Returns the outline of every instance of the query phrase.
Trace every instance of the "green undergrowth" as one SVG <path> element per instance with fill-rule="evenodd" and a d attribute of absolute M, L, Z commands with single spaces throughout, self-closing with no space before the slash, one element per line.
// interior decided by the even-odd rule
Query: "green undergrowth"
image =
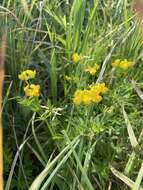
<path fill-rule="evenodd" d="M 136 190 L 143 188 L 142 180 L 142 128 L 143 124 L 142 115 L 143 63 L 142 55 L 143 41 L 141 36 L 141 32 L 135 19 L 135 16 L 131 8 L 132 1 L 124 0 L 65 0 L 61 1 L 57 0 L 42 0 L 44 1 L 28 0 L 3 0 L 0 6 L 1 24 L 0 34 L 7 33 L 7 40 L 6 71 L 4 87 L 3 116 L 4 138 L 4 155 L 5 169 L 4 173 L 5 185 L 5 190 L 79 190 L 108 190 L 106 189 L 118 190 L 131 189 Z M 109 90 L 103 95 L 103 99 L 99 104 L 93 103 L 86 105 L 82 104 L 78 105 L 73 104 L 73 97 L 76 90 L 88 89 L 92 83 L 105 83 Z M 27 69 L 36 70 L 36 77 L 31 79 L 32 83 L 40 85 L 40 96 L 35 98 L 29 98 L 25 96 L 23 89 L 24 82 L 18 79 L 18 74 Z M 118 59 L 132 61 L 133 65 L 126 70 L 119 68 L 113 68 L 112 63 Z M 88 73 L 84 72 L 85 67 L 94 65 L 97 64 L 101 67 L 93 77 Z M 82 58 L 76 63 L 72 60 L 72 56 L 76 53 Z M 71 80 L 66 80 L 68 75 Z"/>

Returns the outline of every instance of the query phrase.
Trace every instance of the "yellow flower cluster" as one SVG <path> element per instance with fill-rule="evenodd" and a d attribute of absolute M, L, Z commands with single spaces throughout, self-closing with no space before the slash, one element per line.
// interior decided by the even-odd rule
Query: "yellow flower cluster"
<path fill-rule="evenodd" d="M 87 72 L 88 72 L 92 75 L 94 76 L 99 68 L 100 68 L 99 65 L 95 65 L 94 67 L 88 66 L 87 69 L 86 67 L 84 71 Z"/>
<path fill-rule="evenodd" d="M 24 86 L 24 91 L 26 96 L 32 97 L 36 96 L 34 97 L 38 97 L 40 94 L 40 85 L 36 85 L 32 84 L 30 85 L 28 84 L 25 88 Z"/>
<path fill-rule="evenodd" d="M 22 72 L 20 72 L 22 73 L 18 75 L 18 78 L 21 80 L 25 81 L 26 85 L 26 86 L 23 87 L 23 89 L 25 93 L 26 96 L 31 97 L 38 97 L 40 94 L 40 85 L 30 84 L 28 80 L 31 79 L 35 78 L 36 74 L 36 70 L 32 71 L 34 70 L 26 70 Z"/>
<path fill-rule="evenodd" d="M 20 75 L 19 73 L 18 77 L 21 81 L 22 80 L 26 81 L 30 79 L 35 78 L 36 74 L 36 70 L 32 71 L 34 70 L 27 70 L 23 71 Z"/>
<path fill-rule="evenodd" d="M 73 103 L 77 105 L 80 105 L 82 103 L 86 105 L 90 104 L 91 103 L 97 103 L 97 104 L 102 101 L 102 97 L 101 94 L 106 92 L 108 89 L 105 85 L 105 83 L 103 83 L 99 84 L 91 85 L 88 90 L 77 90 L 74 94 Z"/>
<path fill-rule="evenodd" d="M 74 53 L 72 56 L 72 61 L 76 63 L 80 61 L 81 60 L 81 56 L 77 53 Z"/>
<path fill-rule="evenodd" d="M 119 68 L 126 70 L 134 63 L 130 61 L 129 61 L 126 59 L 122 60 L 118 59 L 116 60 L 112 63 L 113 68 L 114 67 Z"/>

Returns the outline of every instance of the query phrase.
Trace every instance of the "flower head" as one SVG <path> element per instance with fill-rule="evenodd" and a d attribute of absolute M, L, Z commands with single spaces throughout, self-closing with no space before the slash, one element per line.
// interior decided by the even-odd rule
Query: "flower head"
<path fill-rule="evenodd" d="M 98 94 L 103 93 L 105 93 L 108 89 L 105 85 L 105 83 L 101 83 L 99 84 L 91 85 L 90 87 L 91 91 Z"/>
<path fill-rule="evenodd" d="M 85 70 L 85 72 L 89 72 L 91 75 L 95 75 L 98 69 L 99 69 L 99 65 L 95 65 L 94 67 L 88 66 Z"/>
<path fill-rule="evenodd" d="M 33 97 L 38 97 L 40 94 L 40 85 L 36 85 L 32 84 L 30 85 L 28 84 L 25 88 L 24 86 L 24 91 L 26 96 Z"/>
<path fill-rule="evenodd" d="M 82 90 L 77 90 L 74 95 L 73 102 L 73 103 L 77 105 L 81 104 L 83 98 L 83 94 Z"/>
<path fill-rule="evenodd" d="M 35 78 L 36 74 L 36 70 L 32 71 L 34 70 L 27 70 L 23 71 L 20 75 L 19 73 L 18 78 L 21 80 L 25 80 L 26 81 L 30 79 Z"/>
<path fill-rule="evenodd" d="M 131 66 L 133 62 L 129 61 L 128 62 L 125 58 L 125 60 L 121 61 L 119 65 L 119 67 L 125 70 L 126 70 Z"/>
<path fill-rule="evenodd" d="M 83 90 L 83 97 L 82 101 L 83 103 L 88 105 L 89 104 L 91 103 L 92 99 L 92 98 L 91 94 L 89 90 Z"/>
<path fill-rule="evenodd" d="M 130 61 L 129 61 L 126 59 L 122 60 L 119 59 L 115 60 L 112 64 L 112 66 L 116 68 L 120 68 L 124 70 L 126 70 L 134 63 Z"/>
<path fill-rule="evenodd" d="M 72 61 L 76 63 L 80 61 L 81 59 L 80 55 L 78 53 L 74 53 L 72 56 Z"/>
<path fill-rule="evenodd" d="M 97 84 L 90 86 L 90 89 L 86 90 L 88 89 L 82 90 L 77 90 L 74 94 L 73 103 L 77 105 L 80 105 L 82 103 L 86 105 L 90 104 L 91 103 L 97 103 L 97 104 L 102 101 L 102 97 L 101 94 L 106 92 L 108 89 L 105 85 L 105 83 L 100 83 L 102 84 Z"/>
<path fill-rule="evenodd" d="M 101 102 L 103 98 L 102 97 L 102 96 L 97 94 L 97 95 L 92 98 L 92 100 L 93 102 L 98 104 L 99 103 Z"/>
<path fill-rule="evenodd" d="M 120 61 L 120 59 L 115 60 L 112 64 L 112 67 L 119 67 Z"/>

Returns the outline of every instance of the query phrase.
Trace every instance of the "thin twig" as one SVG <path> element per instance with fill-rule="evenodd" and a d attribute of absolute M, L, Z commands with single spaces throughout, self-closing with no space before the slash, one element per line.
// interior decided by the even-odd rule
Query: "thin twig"
<path fill-rule="evenodd" d="M 4 73 L 4 65 L 5 59 L 6 43 L 6 35 L 3 36 L 1 47 L 0 50 L 0 190 L 3 190 L 3 184 L 4 186 L 3 177 L 3 135 L 2 120 L 2 116 L 1 112 L 2 108 L 2 95 L 3 89 Z"/>

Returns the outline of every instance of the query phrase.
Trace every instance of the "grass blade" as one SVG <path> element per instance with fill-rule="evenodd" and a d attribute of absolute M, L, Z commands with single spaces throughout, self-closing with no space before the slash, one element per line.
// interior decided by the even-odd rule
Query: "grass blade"
<path fill-rule="evenodd" d="M 125 121 L 127 127 L 128 133 L 132 147 L 134 148 L 138 146 L 138 142 L 135 136 L 133 129 L 129 120 L 126 112 L 125 111 L 124 106 L 122 109 Z"/>
<path fill-rule="evenodd" d="M 137 178 L 135 182 L 132 190 L 139 190 L 140 189 L 140 185 L 142 181 L 143 175 L 143 161 L 142 164 L 138 174 Z"/>
<path fill-rule="evenodd" d="M 110 169 L 113 174 L 122 181 L 129 187 L 132 189 L 133 188 L 135 183 L 129 178 L 117 170 L 112 166 L 110 166 Z M 138 190 L 143 190 L 143 188 L 139 188 Z"/>
<path fill-rule="evenodd" d="M 56 167 L 50 175 L 49 177 L 42 187 L 41 190 L 43 190 L 47 189 L 48 186 L 55 175 L 64 163 L 65 163 L 72 153 L 74 149 L 75 149 L 79 142 L 79 139 L 74 146 L 72 148 L 64 157 Z"/>
<path fill-rule="evenodd" d="M 5 190 L 10 190 L 11 183 L 14 171 L 14 169 L 16 165 L 17 160 L 19 156 L 19 153 L 22 149 L 27 141 L 26 139 L 19 147 L 19 149 L 18 149 L 13 161 L 12 166 L 11 164 L 11 169 L 9 175 L 5 188 Z"/>
<path fill-rule="evenodd" d="M 132 81 L 132 85 L 135 91 L 140 98 L 142 101 L 143 99 L 143 93 L 136 84 L 136 83 L 133 79 Z"/>
<path fill-rule="evenodd" d="M 67 151 L 77 142 L 78 138 L 76 138 L 62 150 L 52 161 L 51 163 L 48 163 L 44 170 L 39 174 L 32 184 L 29 190 L 39 190 L 40 187 L 43 181 L 48 174 L 51 168 L 55 167 L 54 166 L 61 157 L 65 154 L 67 154 Z"/>

